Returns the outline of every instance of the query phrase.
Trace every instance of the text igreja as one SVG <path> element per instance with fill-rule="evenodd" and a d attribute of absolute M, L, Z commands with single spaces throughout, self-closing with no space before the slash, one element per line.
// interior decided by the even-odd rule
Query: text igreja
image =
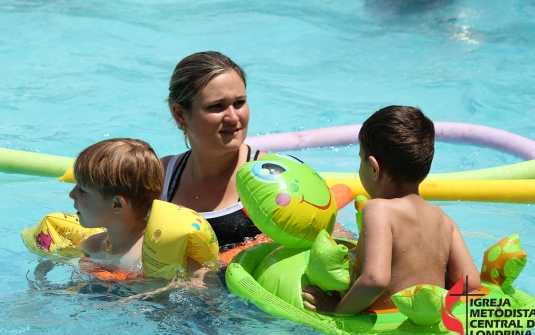
<path fill-rule="evenodd" d="M 487 299 L 483 298 L 481 299 L 471 300 L 469 306 L 472 307 L 481 307 L 479 308 L 470 308 L 469 314 L 471 318 L 491 318 L 495 317 L 500 318 L 535 318 L 535 309 L 517 308 L 519 309 L 510 309 L 511 303 L 508 298 L 500 299 Z M 482 307 L 488 307 L 486 308 L 480 308 Z"/>
<path fill-rule="evenodd" d="M 506 298 L 502 299 L 492 298 L 490 299 L 482 298 L 480 299 L 476 299 L 470 300 L 470 306 L 483 307 L 511 307 L 510 299 Z"/>

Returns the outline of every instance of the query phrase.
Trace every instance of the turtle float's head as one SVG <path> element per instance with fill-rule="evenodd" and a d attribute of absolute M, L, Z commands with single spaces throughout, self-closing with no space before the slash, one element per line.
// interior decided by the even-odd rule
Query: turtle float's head
<path fill-rule="evenodd" d="M 307 248 L 311 246 L 319 232 L 324 228 L 330 235 L 333 231 L 337 210 L 334 198 L 328 186 L 318 173 L 301 161 L 291 156 L 274 153 L 271 153 L 256 161 L 249 162 L 240 167 L 237 176 L 237 186 L 239 195 L 245 209 L 256 226 L 266 235 L 277 242 L 287 247 L 294 248 Z"/>

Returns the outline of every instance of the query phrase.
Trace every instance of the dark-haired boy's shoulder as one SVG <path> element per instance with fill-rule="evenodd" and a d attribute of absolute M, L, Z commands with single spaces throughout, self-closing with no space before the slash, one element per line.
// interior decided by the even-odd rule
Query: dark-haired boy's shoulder
<path fill-rule="evenodd" d="M 394 198 L 390 199 L 378 198 L 374 198 L 376 199 L 371 199 L 367 201 L 364 207 L 364 208 L 369 210 L 384 209 L 396 209 L 401 206 L 402 206 L 403 202 L 403 198 Z"/>
<path fill-rule="evenodd" d="M 374 219 L 387 220 L 391 218 L 399 215 L 403 210 L 403 205 L 399 198 L 392 199 L 374 198 L 376 199 L 371 199 L 364 205 L 363 209 L 363 213 L 368 216 L 373 216 Z"/>
<path fill-rule="evenodd" d="M 386 221 L 392 221 L 397 222 L 405 220 L 413 220 L 422 215 L 432 217 L 443 221 L 447 224 L 455 224 L 451 218 L 438 206 L 434 205 L 417 195 L 412 195 L 414 196 L 389 199 L 378 198 L 369 200 L 365 205 L 363 209 L 364 215 L 371 215 L 374 219 L 378 219 Z"/>

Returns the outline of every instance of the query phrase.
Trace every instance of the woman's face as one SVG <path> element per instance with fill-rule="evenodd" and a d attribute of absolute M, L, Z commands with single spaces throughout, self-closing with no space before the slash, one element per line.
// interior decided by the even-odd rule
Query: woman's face
<path fill-rule="evenodd" d="M 187 111 L 182 111 L 182 116 L 175 114 L 177 120 L 182 120 L 186 127 L 188 139 L 192 148 L 199 150 L 205 150 L 228 151 L 237 150 L 246 138 L 249 118 L 249 110 L 244 82 L 236 71 L 227 71 L 211 79 L 198 96 L 193 100 L 191 109 Z"/>

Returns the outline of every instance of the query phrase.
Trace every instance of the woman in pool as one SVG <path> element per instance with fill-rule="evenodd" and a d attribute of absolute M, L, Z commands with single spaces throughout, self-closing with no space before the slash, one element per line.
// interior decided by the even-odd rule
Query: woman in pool
<path fill-rule="evenodd" d="M 245 72 L 229 58 L 217 52 L 208 51 L 192 54 L 179 62 L 174 71 L 170 81 L 168 102 L 171 113 L 179 128 L 183 131 L 186 145 L 190 150 L 179 155 L 163 157 L 162 161 L 165 168 L 165 183 L 161 199 L 185 206 L 197 211 L 207 219 L 216 233 L 220 246 L 242 242 L 247 238 L 252 238 L 261 233 L 244 212 L 235 186 L 235 175 L 238 168 L 245 162 L 256 159 L 265 154 L 247 146 L 244 142 L 247 134 L 249 118 L 249 108 L 247 102 Z"/>
<path fill-rule="evenodd" d="M 218 52 L 209 51 L 196 53 L 186 57 L 177 64 L 170 81 L 168 103 L 172 115 L 178 126 L 184 133 L 186 145 L 190 150 L 179 155 L 163 157 L 162 162 L 165 169 L 165 183 L 161 199 L 188 207 L 200 213 L 212 225 L 220 245 L 225 250 L 234 243 L 240 243 L 261 233 L 245 213 L 237 192 L 235 178 L 237 170 L 245 162 L 257 159 L 265 154 L 245 144 L 250 113 L 247 101 L 245 72 L 229 58 Z"/>

